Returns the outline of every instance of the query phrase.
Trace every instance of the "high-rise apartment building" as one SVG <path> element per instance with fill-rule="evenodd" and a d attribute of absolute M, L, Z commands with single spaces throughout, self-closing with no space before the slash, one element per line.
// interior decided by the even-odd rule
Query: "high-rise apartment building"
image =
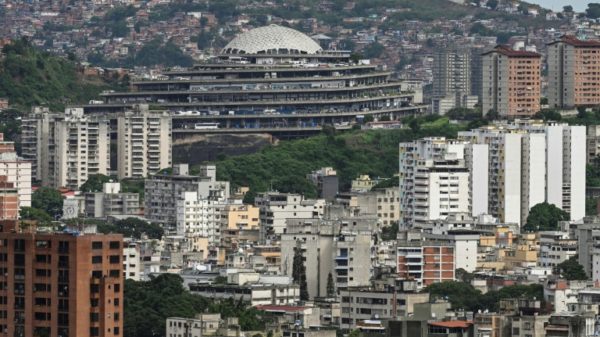
<path fill-rule="evenodd" d="M 118 116 L 117 121 L 117 170 L 119 178 L 144 178 L 161 170 L 162 169 L 171 167 L 172 161 L 171 138 L 171 117 L 167 112 L 161 111 L 150 111 L 147 105 L 135 105 L 132 111 L 127 111 Z"/>
<path fill-rule="evenodd" d="M 524 224 L 530 209 L 537 204 L 546 201 L 570 213 L 571 220 L 580 220 L 585 214 L 585 199 L 586 131 L 584 126 L 571 126 L 560 124 L 548 124 L 532 121 L 519 122 L 513 123 L 502 123 L 459 133 L 459 139 L 479 146 L 482 153 L 480 157 L 468 161 L 474 177 L 476 173 L 479 180 L 488 184 L 487 188 L 473 189 L 473 203 L 480 199 L 475 193 L 487 194 L 488 206 L 488 213 L 499 218 L 502 222 Z"/>
<path fill-rule="evenodd" d="M 472 93 L 473 72 L 472 69 L 473 60 L 471 51 L 467 49 L 457 50 L 459 49 L 441 49 L 434 54 L 433 73 L 433 112 L 443 114 L 453 108 L 461 107 L 472 108 L 478 101 L 477 93 Z"/>
<path fill-rule="evenodd" d="M 18 193 L 18 208 L 23 207 L 31 207 L 31 202 L 32 188 L 31 184 L 32 176 L 32 163 L 18 156 L 14 146 L 14 142 L 4 141 L 4 137 L 2 133 L 0 133 L 0 176 L 6 177 L 6 182 L 11 183 Z"/>
<path fill-rule="evenodd" d="M 212 200 L 198 197 L 198 192 L 184 192 L 176 202 L 176 226 L 177 234 L 188 238 L 199 237 L 207 238 L 210 244 L 219 244 L 221 237 L 220 233 L 221 227 L 221 214 L 225 207 L 225 201 Z"/>
<path fill-rule="evenodd" d="M 257 195 L 255 199 L 255 204 L 260 210 L 261 235 L 262 239 L 275 238 L 286 232 L 286 220 L 289 218 L 308 218 L 317 217 L 323 214 L 325 202 L 323 199 L 305 199 L 303 195 L 277 192 L 268 192 Z"/>
<path fill-rule="evenodd" d="M 548 44 L 547 48 L 548 52 L 547 60 L 548 70 L 548 103 L 551 108 L 570 108 L 580 106 L 595 106 L 600 104 L 600 41 L 580 40 L 573 36 L 565 35 L 559 39 Z"/>
<path fill-rule="evenodd" d="M 327 296 L 327 282 L 330 272 L 334 281 L 336 289 L 345 289 L 349 287 L 369 286 L 373 271 L 373 258 L 371 252 L 374 243 L 372 234 L 376 226 L 376 218 L 362 217 L 349 217 L 343 216 L 334 220 L 311 218 L 300 218 L 288 219 L 286 231 L 281 236 L 281 270 L 284 274 L 292 276 L 294 255 L 298 250 L 304 256 L 306 271 L 308 292 L 311 298 Z"/>
<path fill-rule="evenodd" d="M 421 224 L 431 220 L 444 219 L 451 213 L 461 213 L 470 212 L 470 201 L 469 170 L 464 156 L 466 143 L 447 139 L 441 138 L 426 138 L 407 143 L 401 143 L 399 147 L 399 176 L 400 222 L 401 226 L 407 228 Z"/>
<path fill-rule="evenodd" d="M 34 163 L 33 167 L 34 177 L 46 186 L 71 188 L 76 189 L 84 183 L 91 175 L 100 174 L 108 175 L 110 167 L 110 138 L 108 121 L 102 117 L 84 115 L 82 108 L 67 108 L 64 114 L 56 114 L 40 109 L 35 109 L 31 115 L 23 119 L 23 156 Z"/>
<path fill-rule="evenodd" d="M 14 187 L 14 183 L 8 181 L 7 176 L 0 176 L 0 219 L 7 220 L 14 220 L 18 219 L 19 213 L 19 201 L 18 190 Z"/>
<path fill-rule="evenodd" d="M 498 46 L 482 55 L 482 87 L 482 106 L 484 116 L 490 111 L 495 111 L 502 117 L 512 118 L 522 116 L 532 116 L 540 110 L 541 86 L 541 55 L 534 52 L 511 49 L 505 46 Z"/>
<path fill-rule="evenodd" d="M 8 232 L 4 230 L 0 235 L 0 331 L 7 336 L 38 336 L 63 337 L 86 336 L 123 336 L 123 291 L 124 286 L 122 258 L 123 239 L 121 235 L 82 234 L 77 232 L 35 232 L 35 230 Z"/>
<path fill-rule="evenodd" d="M 454 245 L 448 242 L 423 240 L 420 233 L 405 231 L 399 232 L 399 239 L 397 243 L 397 270 L 399 278 L 415 280 L 419 288 L 435 283 L 447 281 L 451 281 L 455 279 L 455 249 Z"/>
<path fill-rule="evenodd" d="M 225 200 L 229 198 L 229 181 L 216 181 L 216 168 L 212 165 L 202 166 L 200 175 L 189 175 L 189 168 L 187 164 L 179 164 L 174 166 L 172 174 L 154 174 L 145 180 L 145 204 L 144 213 L 146 218 L 150 221 L 164 224 L 175 225 L 177 221 L 177 201 L 183 197 L 184 192 L 197 192 L 197 199 L 221 200 Z"/>

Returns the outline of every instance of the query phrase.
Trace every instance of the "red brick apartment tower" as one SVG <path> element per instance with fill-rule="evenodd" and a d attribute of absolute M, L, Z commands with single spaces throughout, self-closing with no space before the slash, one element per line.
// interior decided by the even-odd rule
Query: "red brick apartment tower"
<path fill-rule="evenodd" d="M 108 336 L 121 336 L 123 332 L 123 293 L 124 281 L 122 270 L 123 239 L 121 235 L 82 234 L 74 232 L 62 232 L 56 233 L 36 232 L 34 228 L 20 229 L 14 221 L 2 221 L 0 236 L 0 336 L 46 336 L 57 337 Z"/>
<path fill-rule="evenodd" d="M 18 219 L 19 210 L 19 206 L 18 193 L 13 183 L 7 181 L 8 177 L 4 176 L 0 176 L 0 219 L 5 220 L 14 220 Z"/>
<path fill-rule="evenodd" d="M 435 243 L 425 243 L 421 244 L 412 243 L 405 245 L 398 244 L 397 253 L 397 270 L 399 278 L 416 280 L 419 287 L 424 287 L 433 283 L 454 280 L 455 276 L 454 247 Z"/>

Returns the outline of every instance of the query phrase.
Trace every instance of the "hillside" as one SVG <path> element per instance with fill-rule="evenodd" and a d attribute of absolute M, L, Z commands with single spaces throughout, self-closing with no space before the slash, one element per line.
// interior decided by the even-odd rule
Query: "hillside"
<path fill-rule="evenodd" d="M 20 40 L 4 47 L 0 59 L 0 97 L 7 97 L 12 105 L 25 110 L 34 105 L 45 105 L 56 111 L 64 109 L 66 105 L 86 102 L 95 97 L 103 90 L 113 87 L 113 84 L 97 80 L 93 82 L 86 79 L 78 72 L 76 63 L 72 61 L 40 51 L 31 46 L 26 40 Z"/>
<path fill-rule="evenodd" d="M 360 174 L 368 174 L 374 177 L 390 177 L 398 172 L 398 143 L 427 136 L 441 136 L 454 137 L 458 131 L 466 128 L 465 124 L 457 125 L 450 124 L 447 119 L 433 116 L 428 120 L 421 123 L 411 123 L 413 129 L 356 131 L 339 134 L 335 134 L 332 130 L 311 138 L 282 142 L 278 145 L 265 148 L 253 154 L 229 157 L 216 162 L 218 178 L 231 181 L 233 186 L 249 186 L 253 194 L 257 192 L 268 191 L 272 188 L 282 192 L 300 192 L 312 198 L 316 195 L 315 189 L 306 178 L 306 174 L 325 166 L 334 167 L 338 173 L 342 190 L 349 188 L 352 180 Z"/>

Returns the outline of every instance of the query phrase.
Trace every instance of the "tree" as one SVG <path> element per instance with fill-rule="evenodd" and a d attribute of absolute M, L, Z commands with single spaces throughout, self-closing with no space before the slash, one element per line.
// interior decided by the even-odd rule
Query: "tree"
<path fill-rule="evenodd" d="M 111 181 L 111 177 L 101 174 L 94 174 L 90 176 L 89 176 L 88 180 L 82 185 L 81 184 L 80 191 L 83 192 L 98 192 L 102 191 L 103 187 L 103 184 Z"/>
<path fill-rule="evenodd" d="M 32 207 L 45 211 L 48 214 L 54 219 L 56 219 L 62 216 L 63 198 L 60 192 L 52 188 L 48 187 L 39 187 L 32 195 Z"/>
<path fill-rule="evenodd" d="M 293 266 L 292 275 L 294 282 L 300 286 L 300 300 L 305 301 L 309 301 L 309 294 L 307 288 L 306 273 L 306 269 L 304 263 L 304 258 L 302 254 L 301 248 L 298 246 L 294 248 Z"/>
<path fill-rule="evenodd" d="M 586 10 L 586 16 L 591 19 L 595 19 L 600 18 L 600 3 L 590 3 L 589 2 L 588 7 Z"/>
<path fill-rule="evenodd" d="M 576 256 L 573 256 L 567 260 L 563 261 L 554 268 L 554 273 L 560 275 L 568 280 L 587 280 L 588 277 L 582 265 L 580 265 Z"/>
<path fill-rule="evenodd" d="M 380 43 L 375 41 L 366 46 L 362 51 L 365 58 L 370 59 L 374 58 L 378 58 L 382 55 L 385 50 L 385 47 L 381 44 Z"/>
<path fill-rule="evenodd" d="M 384 227 L 383 226 L 381 235 L 383 240 L 396 240 L 397 238 L 397 234 L 399 230 L 399 225 L 397 221 L 393 222 L 392 222 L 390 226 Z M 392 180 L 396 180 L 398 179 L 394 179 Z"/>
<path fill-rule="evenodd" d="M 117 221 L 114 223 L 106 223 L 98 224 L 97 227 L 98 232 L 106 234 L 111 233 L 118 233 L 122 234 L 126 237 L 130 237 L 140 239 L 143 234 L 147 235 L 151 239 L 161 239 L 164 233 L 164 229 L 159 224 L 153 223 L 149 223 L 140 219 L 132 217 Z"/>
<path fill-rule="evenodd" d="M 563 6 L 563 12 L 566 13 L 573 13 L 573 7 L 570 5 L 565 5 L 567 6 Z"/>
<path fill-rule="evenodd" d="M 486 4 L 490 9 L 495 10 L 497 8 L 498 4 L 498 0 L 488 0 Z"/>
<path fill-rule="evenodd" d="M 545 121 L 559 121 L 562 119 L 562 115 L 557 111 L 553 109 L 544 109 L 542 110 L 541 110 L 537 113 L 535 115 L 536 118 L 540 118 L 544 120 Z"/>
<path fill-rule="evenodd" d="M 329 271 L 327 282 L 327 297 L 331 298 L 334 297 L 335 297 L 335 285 L 333 279 L 332 273 L 330 272 Z"/>
<path fill-rule="evenodd" d="M 525 227 L 524 225 L 524 230 L 529 231 L 538 231 L 559 230 L 559 221 L 568 221 L 570 217 L 568 213 L 552 204 L 545 202 L 534 205 L 530 210 Z"/>
<path fill-rule="evenodd" d="M 52 222 L 53 218 L 47 213 L 43 210 L 35 208 L 29 207 L 21 207 L 19 214 L 21 220 L 31 220 L 38 221 L 39 224 L 47 224 Z"/>

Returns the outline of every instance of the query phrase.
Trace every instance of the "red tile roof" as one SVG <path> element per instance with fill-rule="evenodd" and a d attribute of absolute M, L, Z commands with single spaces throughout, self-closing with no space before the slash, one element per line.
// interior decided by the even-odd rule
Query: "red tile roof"
<path fill-rule="evenodd" d="M 493 49 L 483 54 L 484 55 L 486 55 L 495 52 L 502 54 L 509 57 L 533 57 L 537 58 L 541 57 L 541 54 L 535 52 L 519 50 L 514 50 L 507 46 L 502 45 L 498 45 Z"/>
<path fill-rule="evenodd" d="M 581 40 L 572 35 L 562 35 L 559 40 L 554 41 L 548 44 L 548 45 L 552 45 L 561 42 L 577 47 L 585 47 L 596 48 L 600 47 L 600 41 L 596 40 Z"/>
<path fill-rule="evenodd" d="M 450 321 L 445 321 L 429 322 L 428 324 L 433 326 L 451 328 L 461 328 L 465 329 L 470 327 L 473 323 L 474 322 L 470 321 L 452 320 Z"/>

